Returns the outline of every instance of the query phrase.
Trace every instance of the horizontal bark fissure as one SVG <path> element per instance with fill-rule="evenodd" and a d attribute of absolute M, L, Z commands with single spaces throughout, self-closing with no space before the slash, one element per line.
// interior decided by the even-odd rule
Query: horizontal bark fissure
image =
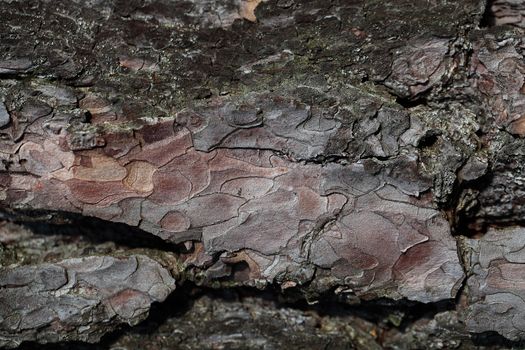
<path fill-rule="evenodd" d="M 380 329 L 397 329 L 401 334 L 422 319 L 432 319 L 436 314 L 455 310 L 464 291 L 466 279 L 462 284 L 455 299 L 423 304 L 407 300 L 378 299 L 369 301 L 361 301 L 353 296 L 338 292 L 334 293 L 337 288 L 333 287 L 329 291 L 309 297 L 308 292 L 294 287 L 284 290 L 280 284 L 268 285 L 260 289 L 245 287 L 233 287 L 233 291 L 237 290 L 253 296 L 271 300 L 280 300 L 290 304 L 284 304 L 279 307 L 290 307 L 294 309 L 318 313 L 321 317 L 354 316 L 375 325 Z M 98 245 L 106 241 L 113 241 L 120 245 L 118 250 L 125 252 L 130 249 L 139 248 L 147 248 L 151 245 L 150 234 L 144 232 L 132 238 L 129 234 L 137 235 L 139 230 L 122 225 L 65 213 L 57 213 L 55 220 L 62 223 L 42 225 L 31 223 L 26 226 L 37 235 L 61 235 L 65 237 L 79 235 L 91 240 L 90 244 Z M 152 314 L 146 323 L 135 327 L 143 332 L 143 327 L 158 325 L 158 317 L 181 317 L 179 311 L 172 312 L 167 310 L 180 310 L 181 295 L 192 289 L 202 290 L 198 293 L 214 295 L 223 293 L 220 290 L 229 289 L 230 277 L 225 276 L 216 278 L 199 277 L 201 273 L 206 271 L 206 266 L 195 269 L 190 266 L 187 271 L 178 271 L 178 288 L 183 288 L 172 293 L 167 301 L 152 309 Z M 115 341 L 125 333 L 133 333 L 133 327 L 124 330 L 111 333 L 98 345 L 89 345 L 85 343 L 57 343 L 59 347 L 72 347 L 81 346 L 91 350 Z M 488 346 L 505 343 L 502 338 L 492 335 L 481 334 L 472 336 L 472 342 Z M 160 244 L 149 248 L 174 252 L 177 258 L 190 252 L 182 247 L 177 251 L 171 246 Z M 220 251 L 207 266 L 213 266 L 220 258 Z M 38 221 L 42 219 L 42 212 L 29 215 Z M 31 342 L 20 347 L 24 349 L 35 345 Z M 215 285 L 214 289 L 207 289 L 206 285 Z M 163 316 L 156 315 L 155 308 L 160 312 Z M 310 282 L 306 282 L 302 287 L 307 288 Z M 192 300 L 186 296 L 181 300 Z M 305 303 L 308 299 L 313 306 Z M 384 321 L 393 317 L 393 321 Z"/>
<path fill-rule="evenodd" d="M 179 245 L 168 242 L 150 233 L 139 228 L 122 223 L 118 223 L 97 218 L 84 216 L 76 213 L 39 210 L 17 210 L 16 212 L 12 211 L 0 211 L 0 220 L 7 220 L 21 225 L 37 235 L 47 236 L 54 235 L 75 237 L 79 236 L 94 244 L 100 244 L 106 242 L 111 242 L 125 249 L 144 248 L 176 253 L 184 249 Z"/>
<path fill-rule="evenodd" d="M 252 308 L 252 312 L 258 313 L 258 307 L 273 311 L 277 316 L 279 312 L 287 312 L 290 318 L 290 310 L 298 314 L 313 316 L 317 319 L 336 320 L 354 325 L 357 335 L 348 338 L 343 344 L 332 334 L 325 340 L 327 344 L 335 344 L 362 350 L 372 349 L 393 348 L 398 344 L 389 342 L 388 337 L 383 338 L 387 334 L 408 332 L 416 323 L 434 318 L 437 314 L 454 310 L 456 303 L 446 301 L 428 304 L 423 304 L 406 301 L 378 300 L 366 302 L 356 305 L 350 305 L 346 302 L 334 299 L 333 295 L 328 295 L 319 303 L 312 305 L 308 304 L 291 293 L 284 293 L 271 287 L 264 290 L 242 287 L 216 289 L 197 286 L 190 282 L 186 282 L 161 303 L 153 304 L 149 316 L 140 324 L 132 327 L 126 326 L 107 334 L 96 344 L 81 342 L 60 342 L 53 344 L 39 344 L 31 342 L 23 342 L 18 350 L 29 350 L 35 347 L 46 350 L 57 349 L 72 349 L 95 350 L 123 346 L 136 346 L 146 344 L 156 344 L 155 335 L 164 323 L 168 325 L 176 320 L 183 320 L 175 324 L 184 330 L 184 322 L 190 323 L 195 321 L 187 320 L 190 313 L 195 313 L 194 308 L 201 298 L 206 298 L 210 306 L 234 304 L 236 309 L 224 322 L 236 322 L 237 313 L 244 300 L 251 305 L 261 305 Z M 465 348 L 490 349 L 519 347 L 524 343 L 511 341 L 494 332 L 485 332 L 480 334 L 464 335 L 460 342 Z M 277 336 L 279 346 L 297 346 L 296 336 L 306 337 L 304 333 L 297 334 L 290 330 L 281 337 Z M 164 346 L 182 346 L 186 338 L 173 335 L 164 340 Z M 222 335 L 226 340 L 232 330 L 225 326 L 208 331 L 219 339 Z M 323 336 L 323 330 L 317 327 L 312 330 L 317 337 Z M 209 345 L 207 337 L 203 336 L 199 343 L 205 348 Z M 252 321 L 241 317 L 239 321 L 254 327 Z M 440 334 L 436 334 L 436 343 L 446 341 Z M 230 344 L 243 345 L 245 341 L 239 340 Z M 265 324 L 254 322 L 264 331 Z M 271 322 L 282 322 L 277 318 L 273 318 Z M 272 345 L 272 340 L 268 336 L 268 343 Z M 200 322 L 209 322 L 205 317 Z M 152 340 L 147 338 L 153 334 Z"/>

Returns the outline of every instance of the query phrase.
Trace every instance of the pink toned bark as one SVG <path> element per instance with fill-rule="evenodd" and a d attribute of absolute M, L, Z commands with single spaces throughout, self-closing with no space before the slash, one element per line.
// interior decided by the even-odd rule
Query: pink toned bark
<path fill-rule="evenodd" d="M 36 266 L 23 266 L 0 269 L 0 286 L 2 290 L 0 297 L 0 307 L 2 311 L 0 318 L 0 328 L 10 332 L 2 332 L 2 346 L 13 347 L 18 346 L 24 341 L 41 339 L 45 342 L 72 339 L 94 342 L 109 330 L 116 328 L 121 323 L 136 324 L 146 317 L 151 303 L 164 301 L 175 288 L 175 281 L 167 270 L 157 262 L 143 255 L 134 255 L 126 257 L 113 257 L 95 256 L 83 258 L 68 259 L 51 264 L 43 264 Z"/>
<path fill-rule="evenodd" d="M 315 269 L 330 271 L 337 283 L 346 285 L 359 295 L 374 294 L 427 302 L 453 297 L 464 276 L 445 220 L 432 206 L 428 200 L 404 194 L 391 179 L 370 173 L 363 162 L 345 166 L 335 164 L 326 166 L 297 163 L 268 151 L 220 148 L 206 152 L 195 150 L 189 130 L 170 121 L 161 121 L 136 130 L 122 149 L 121 136 L 113 134 L 104 135 L 104 147 L 73 151 L 66 141 L 72 136 L 64 132 L 41 139 L 37 136 L 22 144 L 17 155 L 28 173 L 11 174 L 4 204 L 37 209 L 70 211 L 139 227 L 172 242 L 201 239 L 208 255 L 222 254 L 225 262 L 241 253 L 258 265 L 249 277 L 270 283 L 280 275 L 292 271 L 290 279 L 300 283 L 308 282 L 314 277 Z M 303 265 L 310 271 L 304 277 L 294 276 L 293 271 L 300 270 Z M 250 143 L 259 136 L 246 136 L 245 142 Z"/>

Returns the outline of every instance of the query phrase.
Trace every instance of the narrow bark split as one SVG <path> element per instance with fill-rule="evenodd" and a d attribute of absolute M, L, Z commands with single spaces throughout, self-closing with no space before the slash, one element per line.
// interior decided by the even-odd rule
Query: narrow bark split
<path fill-rule="evenodd" d="M 260 330 L 228 338 L 228 327 L 215 329 L 217 337 L 180 338 L 191 348 L 197 338 L 210 347 L 227 344 L 257 348 L 284 346 L 283 340 L 268 333 L 269 318 L 278 317 L 304 347 L 321 348 L 330 344 L 367 348 L 473 348 L 486 338 L 485 347 L 525 339 L 521 317 L 525 308 L 520 276 L 524 193 L 522 181 L 525 134 L 525 47 L 523 27 L 523 4 L 519 1 L 394 1 L 200 0 L 118 1 L 3 1 L 0 11 L 0 204 L 3 220 L 0 232 L 0 346 L 13 348 L 27 344 L 79 341 L 93 343 L 125 324 L 134 325 L 146 318 L 152 303 L 177 298 L 176 286 L 240 290 L 247 287 L 308 302 L 358 304 L 340 315 L 322 313 L 324 309 L 266 307 L 259 298 L 231 302 L 206 296 L 196 302 L 196 315 L 169 319 L 146 339 L 134 339 L 134 331 L 114 341 L 129 347 L 153 343 L 176 326 L 189 330 L 201 321 L 210 330 L 223 316 L 200 311 L 212 306 L 247 320 Z M 380 319 L 380 305 L 393 310 Z M 345 334 L 337 335 L 325 327 L 335 327 Z M 320 323 L 318 331 L 307 322 Z M 299 340 L 301 332 L 313 335 Z"/>

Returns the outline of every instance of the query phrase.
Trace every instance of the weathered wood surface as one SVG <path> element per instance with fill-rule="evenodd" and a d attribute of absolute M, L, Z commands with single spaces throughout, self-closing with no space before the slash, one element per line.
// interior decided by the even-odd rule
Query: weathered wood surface
<path fill-rule="evenodd" d="M 3 1 L 0 16 L 0 204 L 5 218 L 17 221 L 78 221 L 80 217 L 93 217 L 139 230 L 167 246 L 133 245 L 137 250 L 113 247 L 62 250 L 45 258 L 24 258 L 47 245 L 38 243 L 32 251 L 19 244 L 23 229 L 7 224 L 4 246 L 0 282 L 0 344 L 12 347 L 23 341 L 53 342 L 67 340 L 95 341 L 123 322 L 133 324 L 144 318 L 151 302 L 164 300 L 175 288 L 175 280 L 189 279 L 203 285 L 271 287 L 297 291 L 310 301 L 336 294 L 354 301 L 385 298 L 425 303 L 459 300 L 452 317 L 466 324 L 458 333 L 494 331 L 513 340 L 525 339 L 523 322 L 509 320 L 525 312 L 519 271 L 520 229 L 482 235 L 487 226 L 520 225 L 523 221 L 523 156 L 525 129 L 525 71 L 521 3 L 495 1 L 491 23 L 516 25 L 479 28 L 485 8 L 485 1 L 308 1 L 278 0 L 166 1 Z M 495 312 L 502 316 L 487 322 L 483 319 Z"/>

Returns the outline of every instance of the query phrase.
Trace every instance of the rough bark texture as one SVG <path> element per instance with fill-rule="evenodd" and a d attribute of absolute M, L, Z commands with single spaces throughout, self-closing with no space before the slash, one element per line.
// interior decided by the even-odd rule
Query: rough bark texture
<path fill-rule="evenodd" d="M 491 346 L 525 339 L 522 238 L 525 117 L 525 46 L 522 1 L 372 1 L 280 0 L 2 1 L 0 11 L 0 204 L 3 221 L 0 232 L 0 346 L 14 348 L 26 342 L 98 342 L 104 334 L 146 319 L 151 303 L 193 296 L 175 290 L 176 284 L 185 288 L 255 288 L 289 300 L 363 305 L 347 307 L 339 315 L 331 309 L 269 305 L 252 295 L 229 300 L 205 297 L 196 300 L 191 312 L 165 318 L 157 330 L 150 319 L 149 337 L 136 336 L 136 327 L 111 341 L 114 346 L 139 347 L 277 348 L 281 347 L 440 348 Z M 232 313 L 233 324 L 247 323 L 255 331 L 216 326 L 225 322 L 221 313 Z M 271 329 L 288 329 L 292 337 L 280 337 Z M 158 343 L 167 333 L 173 342 Z"/>

